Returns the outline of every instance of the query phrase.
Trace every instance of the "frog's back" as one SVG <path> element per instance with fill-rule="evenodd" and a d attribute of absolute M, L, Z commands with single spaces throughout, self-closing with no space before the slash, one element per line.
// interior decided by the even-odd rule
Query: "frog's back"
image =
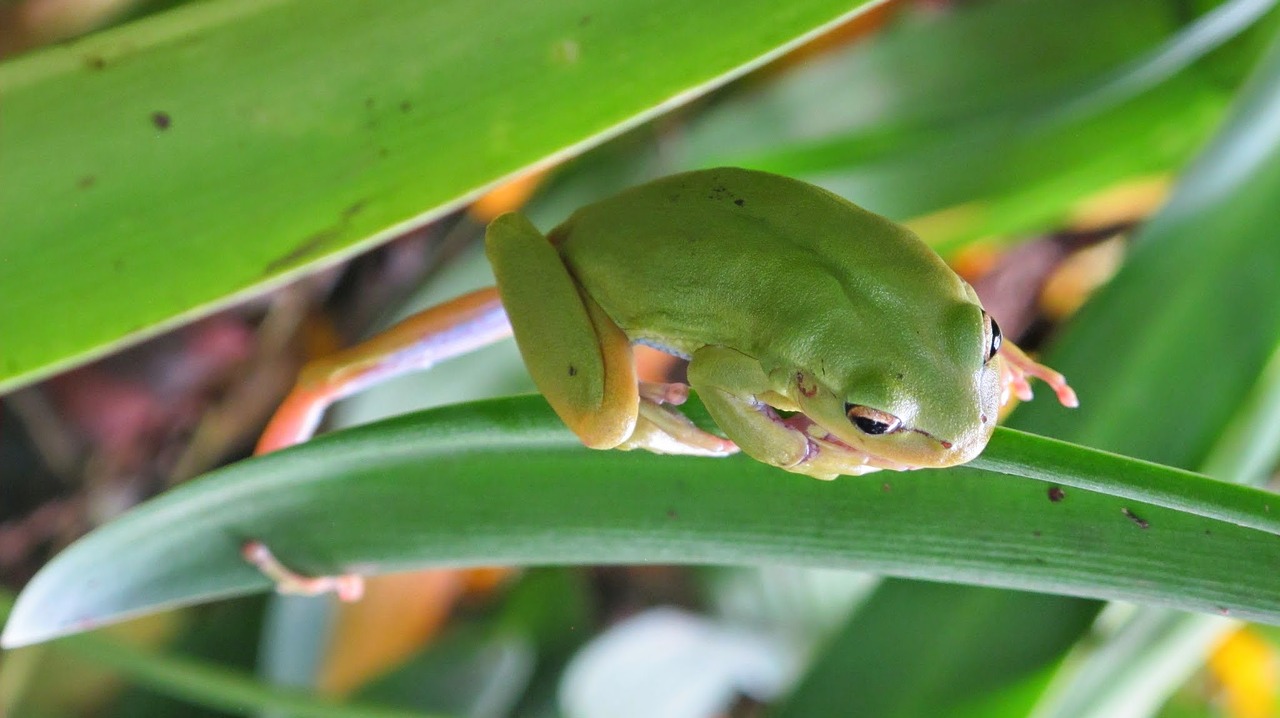
<path fill-rule="evenodd" d="M 840 338 L 896 346 L 918 344 L 920 337 L 899 337 L 903 323 L 884 320 L 908 311 L 912 315 L 949 312 L 957 301 L 967 301 L 967 286 L 935 254 L 908 230 L 826 191 L 789 178 L 741 169 L 724 168 L 679 174 L 647 184 L 581 209 L 551 234 L 566 262 L 583 287 L 630 336 L 689 353 L 708 343 L 732 346 L 761 357 L 807 352 L 807 344 Z"/>

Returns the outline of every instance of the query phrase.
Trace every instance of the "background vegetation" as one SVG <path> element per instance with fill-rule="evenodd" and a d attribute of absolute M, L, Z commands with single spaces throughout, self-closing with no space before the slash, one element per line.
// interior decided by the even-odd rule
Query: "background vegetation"
<path fill-rule="evenodd" d="M 521 206 L 545 229 L 593 198 L 671 171 L 726 163 L 810 179 L 913 227 L 973 281 L 1000 322 L 1070 377 L 1083 406 L 1069 413 L 1043 398 L 1015 411 L 1008 427 L 1160 464 L 1156 466 L 1005 430 L 970 468 L 813 482 L 736 458 L 719 462 L 581 450 L 536 397 L 507 398 L 418 412 L 215 471 L 116 519 L 57 557 L 27 586 L 5 629 L 10 645 L 78 634 L 6 653 L 0 663 L 0 704 L 12 715 L 294 715 L 1267 716 L 1276 712 L 1278 668 L 1272 624 L 1280 624 L 1280 523 L 1265 492 L 1280 445 L 1280 286 L 1274 210 L 1280 190 L 1280 16 L 1271 1 L 1203 0 L 735 3 L 611 2 L 213 2 L 94 6 L 127 15 L 119 24 L 55 45 L 39 44 L 86 30 L 45 1 L 0 4 L 0 226 L 0 564 L 15 590 L 55 550 L 143 498 L 243 454 L 301 359 L 365 334 L 419 284 L 418 306 L 490 281 L 474 242 L 494 212 Z M 358 398 L 336 411 L 335 425 L 529 389 L 512 347 L 506 345 Z M 357 605 L 263 596 L 266 581 L 237 558 L 240 541 L 261 537 L 299 569 L 392 571 Z M 88 627 L 144 614 L 148 617 L 87 634 Z"/>

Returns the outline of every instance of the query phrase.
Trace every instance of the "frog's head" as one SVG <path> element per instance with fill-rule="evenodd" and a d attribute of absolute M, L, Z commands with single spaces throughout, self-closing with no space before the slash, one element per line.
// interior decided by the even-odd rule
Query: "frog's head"
<path fill-rule="evenodd" d="M 848 461 L 881 468 L 939 468 L 962 464 L 975 458 L 987 444 L 996 424 L 1002 389 L 999 327 L 975 300 L 955 303 L 938 317 L 938 340 L 914 342 L 906 352 L 873 351 L 873 360 L 853 365 L 845 375 L 836 377 L 796 372 L 792 394 L 805 418 L 813 424 L 805 428 L 820 452 L 849 453 Z"/>

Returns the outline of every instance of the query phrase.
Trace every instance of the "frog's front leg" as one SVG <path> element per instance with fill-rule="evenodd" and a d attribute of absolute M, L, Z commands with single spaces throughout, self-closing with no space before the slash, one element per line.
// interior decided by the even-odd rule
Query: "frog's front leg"
<path fill-rule="evenodd" d="M 881 467 L 869 465 L 870 456 L 833 440 L 826 431 L 799 412 L 783 418 L 777 411 L 797 412 L 799 407 L 775 391 L 768 375 L 757 360 L 733 349 L 721 346 L 707 346 L 694 353 L 689 369 L 690 382 L 716 422 L 743 451 L 757 460 L 790 471 L 826 480 L 842 475 L 858 475 L 875 471 Z"/>
<path fill-rule="evenodd" d="M 683 402 L 684 394 L 678 385 L 642 384 L 637 380 L 630 338 L 574 280 L 554 245 L 520 214 L 507 214 L 492 221 L 486 234 L 486 250 L 523 359 L 536 385 L 566 425 L 590 448 L 644 449 L 660 453 L 722 456 L 737 451 L 733 443 L 702 430 L 670 406 Z"/>

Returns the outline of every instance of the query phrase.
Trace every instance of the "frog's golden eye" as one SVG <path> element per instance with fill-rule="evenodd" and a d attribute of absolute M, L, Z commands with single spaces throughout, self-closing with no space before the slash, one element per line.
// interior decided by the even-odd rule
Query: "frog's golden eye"
<path fill-rule="evenodd" d="M 989 326 L 989 330 L 985 334 L 990 337 L 990 343 L 985 361 L 990 361 L 998 352 L 1002 344 L 1002 333 L 997 322 L 984 311 L 983 313 L 984 321 Z"/>
<path fill-rule="evenodd" d="M 891 414 L 861 405 L 846 403 L 845 408 L 846 414 L 850 421 L 862 432 L 869 435 L 880 435 L 893 433 L 899 430 L 902 425 L 901 420 Z"/>

